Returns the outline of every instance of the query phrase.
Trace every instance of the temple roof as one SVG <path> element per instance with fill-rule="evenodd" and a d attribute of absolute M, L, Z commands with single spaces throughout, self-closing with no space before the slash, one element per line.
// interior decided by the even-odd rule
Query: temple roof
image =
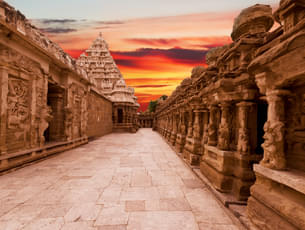
<path fill-rule="evenodd" d="M 134 95 L 134 89 L 127 86 L 120 71 L 115 62 L 109 50 L 109 47 L 102 35 L 102 33 L 100 33 L 87 50 L 83 53 L 80 56 L 77 60 L 77 64 L 86 71 L 91 81 L 99 91 L 110 99 L 114 102 L 124 102 L 133 103 L 137 106 L 136 98 Z"/>

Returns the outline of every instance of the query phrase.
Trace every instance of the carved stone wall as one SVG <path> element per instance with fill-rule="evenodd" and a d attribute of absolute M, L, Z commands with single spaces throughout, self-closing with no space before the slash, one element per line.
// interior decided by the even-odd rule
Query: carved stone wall
<path fill-rule="evenodd" d="M 99 137 L 112 132 L 112 102 L 107 99 L 99 95 L 93 91 L 92 90 L 89 94 L 88 99 L 88 119 L 87 134 L 89 138 L 92 138 Z"/>
<path fill-rule="evenodd" d="M 8 82 L 7 110 L 7 134 L 6 141 L 8 153 L 9 152 L 29 147 L 30 141 L 30 126 L 31 112 L 30 81 L 9 75 Z"/>

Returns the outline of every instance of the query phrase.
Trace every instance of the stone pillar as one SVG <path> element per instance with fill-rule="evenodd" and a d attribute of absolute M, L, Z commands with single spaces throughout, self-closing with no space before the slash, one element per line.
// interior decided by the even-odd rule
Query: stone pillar
<path fill-rule="evenodd" d="M 174 112 L 173 115 L 173 128 L 171 133 L 171 137 L 170 141 L 173 146 L 175 145 L 176 138 L 177 136 L 177 123 L 178 125 L 177 117 L 177 113 Z"/>
<path fill-rule="evenodd" d="M 208 127 L 208 145 L 212 146 L 216 146 L 217 144 L 217 117 L 218 107 L 215 105 L 211 105 L 210 108 L 209 126 Z"/>
<path fill-rule="evenodd" d="M 249 112 L 254 103 L 248 102 L 241 102 L 237 104 L 238 110 L 239 127 L 238 132 L 238 139 L 237 150 L 240 154 L 245 155 L 250 154 L 251 147 L 250 144 L 250 131 L 248 127 L 248 124 Z"/>
<path fill-rule="evenodd" d="M 262 145 L 264 152 L 264 156 L 260 164 L 266 167 L 273 169 L 282 170 L 286 168 L 286 160 L 284 150 L 285 140 L 284 142 L 285 128 L 285 104 L 284 97 L 290 94 L 290 92 L 286 90 L 275 90 L 266 93 L 267 98 L 268 106 L 268 119 L 264 126 L 264 130 L 265 132 L 264 137 L 265 141 Z"/>
<path fill-rule="evenodd" d="M 6 69 L 2 68 L 0 70 L 0 116 L 0 155 L 2 154 L 6 154 L 7 152 L 6 140 L 7 122 L 7 106 L 8 86 L 8 74 Z"/>
<path fill-rule="evenodd" d="M 172 131 L 173 127 L 173 115 L 171 112 L 169 115 L 169 126 L 167 136 L 167 140 L 170 141 Z"/>
<path fill-rule="evenodd" d="M 181 120 L 182 118 L 181 123 L 181 133 L 184 137 L 187 133 L 186 132 L 186 125 L 185 118 L 186 112 L 184 111 L 182 111 L 182 115 Z"/>
<path fill-rule="evenodd" d="M 188 113 L 189 119 L 188 124 L 188 128 L 187 137 L 190 138 L 192 137 L 193 133 L 193 112 L 191 108 Z"/>
<path fill-rule="evenodd" d="M 218 144 L 218 148 L 222 150 L 229 150 L 230 148 L 230 139 L 232 126 L 231 121 L 230 106 L 232 106 L 228 103 L 221 103 L 221 120 L 219 128 Z"/>
<path fill-rule="evenodd" d="M 197 110 L 194 110 L 195 117 L 193 127 L 193 138 L 196 139 L 200 139 L 200 123 L 199 119 L 201 118 L 199 118 L 201 111 Z"/>
<path fill-rule="evenodd" d="M 203 125 L 202 129 L 203 127 L 203 132 L 201 144 L 201 149 L 202 147 L 201 151 L 203 155 L 204 151 L 204 147 L 207 143 L 208 145 L 208 134 L 209 112 L 208 110 L 204 110 L 203 113 L 203 124 L 201 125 Z"/>
<path fill-rule="evenodd" d="M 126 108 L 124 105 L 122 112 L 123 110 L 123 123 L 126 124 L 127 122 L 127 115 Z"/>

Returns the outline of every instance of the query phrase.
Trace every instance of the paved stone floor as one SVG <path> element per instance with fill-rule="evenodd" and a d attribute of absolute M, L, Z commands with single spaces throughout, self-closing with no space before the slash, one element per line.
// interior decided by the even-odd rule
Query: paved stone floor
<path fill-rule="evenodd" d="M 59 229 L 64 230 L 126 230 L 184 230 L 221 229 L 226 230 L 237 229 L 225 212 L 209 191 L 193 173 L 176 155 L 158 134 L 148 129 L 141 129 L 137 134 L 114 134 L 108 135 L 79 148 L 66 152 L 41 162 L 0 177 L 0 230 L 31 229 L 39 230 L 46 229 L 55 230 Z"/>

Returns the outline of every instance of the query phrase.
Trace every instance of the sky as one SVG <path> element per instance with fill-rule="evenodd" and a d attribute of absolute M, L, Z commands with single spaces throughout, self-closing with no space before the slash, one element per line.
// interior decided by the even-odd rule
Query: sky
<path fill-rule="evenodd" d="M 169 95 L 183 79 L 190 76 L 192 68 L 199 65 L 205 66 L 205 55 L 211 48 L 231 43 L 230 36 L 234 20 L 241 10 L 257 3 L 270 5 L 275 9 L 278 5 L 280 0 L 152 0 L 54 0 L 50 1 L 42 0 L 7 0 L 8 3 L 20 11 L 38 27 L 48 34 L 49 38 L 59 44 L 67 53 L 76 58 L 89 47 L 101 31 L 109 46 L 110 51 L 122 73 L 127 84 L 135 88 L 135 93 L 141 106 L 140 110 L 145 111 L 150 100 L 154 100 L 165 94 Z"/>

